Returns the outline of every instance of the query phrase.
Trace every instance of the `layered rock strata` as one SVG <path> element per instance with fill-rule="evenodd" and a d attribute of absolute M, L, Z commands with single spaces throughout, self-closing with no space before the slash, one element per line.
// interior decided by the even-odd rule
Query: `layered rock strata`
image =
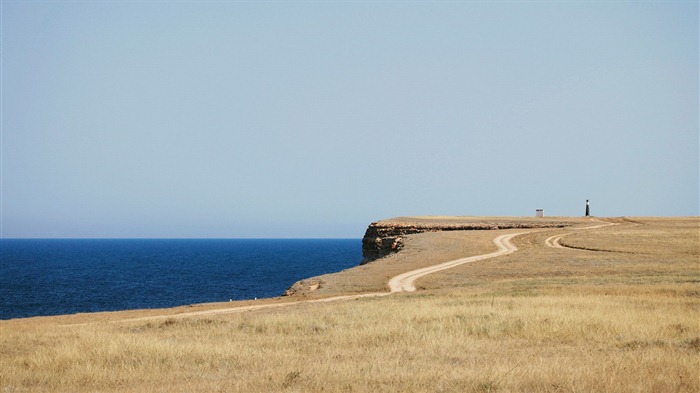
<path fill-rule="evenodd" d="M 369 225 L 362 240 L 362 246 L 363 260 L 360 264 L 365 264 L 399 251 L 403 246 L 403 238 L 408 235 L 426 232 L 468 230 L 489 230 L 531 228 L 557 228 L 569 226 L 574 223 L 559 220 L 499 219 L 477 220 L 473 218 L 465 218 L 461 220 L 454 218 L 411 218 L 407 217 L 374 222 Z"/>

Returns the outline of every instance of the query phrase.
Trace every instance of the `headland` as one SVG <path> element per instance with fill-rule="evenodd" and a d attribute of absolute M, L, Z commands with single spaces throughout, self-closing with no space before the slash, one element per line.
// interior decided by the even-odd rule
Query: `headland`
<path fill-rule="evenodd" d="M 518 391 L 698 392 L 700 388 L 697 372 L 700 367 L 700 249 L 700 218 L 639 217 L 635 218 L 553 218 L 548 227 L 532 219 L 514 220 L 518 227 L 501 227 L 509 219 L 497 218 L 498 224 L 486 229 L 438 230 L 446 221 L 459 226 L 470 220 L 495 224 L 493 219 L 408 218 L 385 220 L 401 224 L 411 220 L 442 221 L 415 233 L 403 233 L 399 250 L 368 263 L 337 273 L 313 278 L 289 296 L 255 301 L 197 305 L 159 310 L 142 310 L 0 321 L 0 391 L 16 392 L 227 391 L 465 392 Z M 420 278 L 415 284 L 416 291 L 369 297 L 373 293 L 387 293 L 387 281 L 399 273 L 467 256 L 493 253 L 498 248 L 493 239 L 519 233 L 511 240 L 518 252 L 458 265 Z M 370 227 L 391 227 L 382 221 Z"/>

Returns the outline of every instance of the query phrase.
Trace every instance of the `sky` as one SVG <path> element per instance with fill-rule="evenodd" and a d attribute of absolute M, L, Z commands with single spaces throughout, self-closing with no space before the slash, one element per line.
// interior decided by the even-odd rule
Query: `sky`
<path fill-rule="evenodd" d="M 583 216 L 587 198 L 594 216 L 697 216 L 699 212 L 699 14 L 697 1 L 630 2 L 614 1 L 387 2 L 107 1 L 2 1 L 1 126 L 1 237 L 361 237 L 370 222 L 391 217 L 417 215 L 532 216 L 541 208 L 546 216 Z"/>

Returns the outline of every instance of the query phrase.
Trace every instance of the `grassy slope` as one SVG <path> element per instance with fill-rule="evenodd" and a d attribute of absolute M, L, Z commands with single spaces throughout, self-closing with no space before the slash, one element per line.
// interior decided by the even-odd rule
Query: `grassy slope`
<path fill-rule="evenodd" d="M 0 391 L 244 391 L 248 392 L 295 391 L 365 392 L 435 391 L 572 391 L 700 391 L 700 270 L 699 221 L 695 219 L 638 219 L 639 223 L 620 221 L 620 225 L 588 231 L 546 230 L 516 238 L 520 251 L 508 256 L 466 265 L 422 279 L 417 293 L 330 303 L 299 304 L 293 307 L 222 315 L 66 326 L 62 323 L 111 320 L 154 313 L 176 313 L 185 309 L 97 314 L 0 322 Z M 339 278 L 325 277 L 327 285 L 312 296 L 341 291 L 364 292 L 383 284 L 374 276 L 388 275 L 405 264 L 437 263 L 458 253 L 490 252 L 495 231 L 429 233 L 412 236 L 400 254 L 376 262 L 376 266 L 343 273 Z M 572 233 L 561 239 L 563 244 L 604 251 L 544 248 L 544 239 L 558 233 Z M 374 284 L 354 286 L 351 282 L 365 278 Z"/>

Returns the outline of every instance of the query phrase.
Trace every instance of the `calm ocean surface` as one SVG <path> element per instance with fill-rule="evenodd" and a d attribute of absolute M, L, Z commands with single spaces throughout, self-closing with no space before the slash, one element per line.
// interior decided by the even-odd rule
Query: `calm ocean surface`
<path fill-rule="evenodd" d="M 85 312 L 108 311 L 143 308 L 159 308 L 206 302 L 215 302 L 279 296 L 296 281 L 317 275 L 334 272 L 358 265 L 362 259 L 360 239 L 0 239 L 0 319 Z"/>

